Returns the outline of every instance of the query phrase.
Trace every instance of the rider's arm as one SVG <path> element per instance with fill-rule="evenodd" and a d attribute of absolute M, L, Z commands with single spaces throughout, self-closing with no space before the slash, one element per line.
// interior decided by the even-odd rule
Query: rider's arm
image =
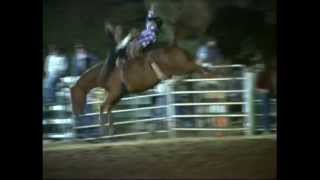
<path fill-rule="evenodd" d="M 138 29 L 134 28 L 133 29 L 132 28 L 130 32 L 132 39 L 135 39 L 138 35 L 139 37 L 139 33 Z"/>
<path fill-rule="evenodd" d="M 147 29 L 152 31 L 156 31 L 154 32 L 158 31 L 158 27 L 156 22 L 152 20 L 150 21 L 148 21 L 147 24 Z"/>

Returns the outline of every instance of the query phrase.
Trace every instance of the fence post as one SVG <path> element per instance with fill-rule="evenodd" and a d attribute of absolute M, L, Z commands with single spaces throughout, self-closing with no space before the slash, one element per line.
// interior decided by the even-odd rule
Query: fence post
<path fill-rule="evenodd" d="M 254 102 L 255 88 L 255 84 L 256 80 L 255 73 L 250 71 L 246 70 L 245 74 L 245 78 L 244 85 L 246 91 L 245 96 L 245 103 L 246 101 L 245 107 L 245 111 L 247 115 L 245 121 L 245 128 L 247 128 L 246 134 L 249 135 L 254 135 L 255 133 L 256 124 L 255 121 L 255 113 Z"/>
<path fill-rule="evenodd" d="M 77 130 L 76 129 L 76 123 L 77 117 L 73 115 L 72 115 L 71 119 L 72 123 L 72 140 L 75 141 L 77 137 L 76 134 Z"/>
<path fill-rule="evenodd" d="M 172 80 L 167 80 L 165 81 L 166 85 L 166 91 L 167 109 L 167 118 L 168 124 L 169 136 L 170 138 L 174 138 L 176 137 L 176 133 L 174 129 L 176 126 L 176 121 L 174 117 L 173 117 L 175 114 L 175 106 L 173 105 L 174 101 L 174 97 L 172 93 L 171 93 L 174 88 L 173 89 L 174 81 Z"/>

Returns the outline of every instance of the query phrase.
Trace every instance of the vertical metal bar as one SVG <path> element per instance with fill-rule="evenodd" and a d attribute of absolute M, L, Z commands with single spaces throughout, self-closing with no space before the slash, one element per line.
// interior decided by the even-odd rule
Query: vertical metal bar
<path fill-rule="evenodd" d="M 174 129 L 176 126 L 176 121 L 174 117 L 173 117 L 175 114 L 175 106 L 173 106 L 174 102 L 174 97 L 172 93 L 171 93 L 173 89 L 174 81 L 172 80 L 168 80 L 164 83 L 166 83 L 166 90 L 167 108 L 167 118 L 168 124 L 169 136 L 170 138 L 174 138 L 176 137 L 176 133 Z"/>
<path fill-rule="evenodd" d="M 254 135 L 255 133 L 255 129 L 256 125 L 255 120 L 254 98 L 255 90 L 255 74 L 256 73 L 247 71 L 246 73 L 245 71 L 245 76 L 246 80 L 244 81 L 245 89 L 247 90 L 245 94 L 245 99 L 246 103 L 245 107 L 245 111 L 247 114 L 245 121 L 245 126 L 247 129 L 246 135 Z"/>
<path fill-rule="evenodd" d="M 76 123 L 77 117 L 76 116 L 72 116 L 71 121 L 72 119 L 72 140 L 76 140 L 76 136 L 77 138 L 76 134 L 77 130 L 76 127 Z"/>

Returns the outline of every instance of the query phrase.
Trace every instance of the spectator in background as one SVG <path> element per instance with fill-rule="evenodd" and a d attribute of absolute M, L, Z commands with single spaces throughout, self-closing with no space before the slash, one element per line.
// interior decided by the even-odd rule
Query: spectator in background
<path fill-rule="evenodd" d="M 82 44 L 76 44 L 75 47 L 75 54 L 72 61 L 73 66 L 72 69 L 72 75 L 76 76 L 80 76 L 83 73 L 89 68 L 93 65 L 99 62 L 99 60 L 97 57 L 90 53 L 88 51 Z"/>
<path fill-rule="evenodd" d="M 55 93 L 57 89 L 57 82 L 58 84 L 60 78 L 64 76 L 67 71 L 68 67 L 68 62 L 66 56 L 62 53 L 62 49 L 58 49 L 53 45 L 49 47 L 49 53 L 45 60 L 45 64 L 44 68 L 45 78 L 44 86 L 45 91 L 44 94 L 45 98 L 45 102 L 48 103 L 55 102 L 56 98 Z"/>
<path fill-rule="evenodd" d="M 223 58 L 223 56 L 220 50 L 219 50 L 217 46 L 216 41 L 212 40 L 210 40 L 204 45 L 199 47 L 196 54 L 197 56 L 197 60 L 201 62 L 202 63 L 210 65 L 217 64 L 221 63 L 220 62 Z"/>
<path fill-rule="evenodd" d="M 224 57 L 223 56 L 220 50 L 217 46 L 217 42 L 213 39 L 209 39 L 205 44 L 199 47 L 196 53 L 197 61 L 197 63 L 199 63 L 206 67 L 212 67 L 215 65 L 220 64 Z M 207 82 L 198 82 L 194 84 L 192 89 L 196 90 L 200 90 L 215 89 L 221 86 L 221 81 L 213 81 L 209 83 Z M 193 106 L 195 107 L 190 106 L 190 111 L 193 109 L 194 112 L 204 112 L 211 111 L 212 108 L 215 109 L 216 105 L 214 105 L 206 107 L 207 106 Z M 204 99 L 215 99 L 221 101 L 221 97 L 217 99 L 217 94 L 212 94 L 211 92 L 211 94 L 195 96 L 194 99 L 195 102 L 201 102 L 203 98 Z M 219 69 L 212 69 L 215 70 L 214 77 L 220 77 L 222 73 L 221 69 L 217 68 Z M 202 127 L 207 125 L 203 124 L 207 121 L 194 121 L 196 122 L 195 126 L 198 127 Z"/>

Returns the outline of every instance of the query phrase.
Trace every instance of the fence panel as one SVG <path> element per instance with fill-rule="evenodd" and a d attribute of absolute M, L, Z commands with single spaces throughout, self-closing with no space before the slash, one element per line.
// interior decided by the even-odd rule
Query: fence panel
<path fill-rule="evenodd" d="M 240 65 L 225 65 L 212 67 L 231 69 L 232 74 L 229 74 L 221 78 L 202 78 L 194 76 L 178 82 L 171 80 L 164 81 L 154 88 L 142 93 L 127 96 L 121 99 L 120 103 L 112 110 L 112 118 L 114 122 L 115 130 L 115 135 L 109 136 L 99 137 L 99 129 L 100 127 L 98 119 L 99 113 L 99 104 L 104 100 L 104 91 L 98 88 L 91 91 L 88 95 L 85 114 L 81 115 L 79 120 L 75 121 L 71 118 L 70 91 L 66 88 L 56 93 L 64 97 L 63 105 L 57 106 L 51 106 L 44 110 L 45 113 L 57 111 L 63 111 L 66 116 L 58 116 L 55 113 L 55 118 L 44 119 L 43 124 L 46 129 L 51 125 L 64 128 L 52 135 L 53 130 L 47 130 L 44 136 L 46 138 L 69 138 L 74 137 L 86 140 L 91 140 L 99 138 L 107 139 L 112 138 L 136 137 L 151 134 L 157 134 L 161 137 L 175 137 L 188 134 L 195 135 L 203 134 L 211 136 L 213 131 L 213 135 L 232 134 L 246 134 L 251 135 L 261 130 L 261 125 L 256 126 L 256 118 L 262 115 L 255 112 L 256 103 L 260 101 L 255 98 L 255 82 L 254 78 L 255 74 L 247 72 L 244 66 Z M 61 80 L 69 87 L 76 81 L 78 77 L 67 77 Z M 108 128 L 108 123 L 104 125 Z"/>

